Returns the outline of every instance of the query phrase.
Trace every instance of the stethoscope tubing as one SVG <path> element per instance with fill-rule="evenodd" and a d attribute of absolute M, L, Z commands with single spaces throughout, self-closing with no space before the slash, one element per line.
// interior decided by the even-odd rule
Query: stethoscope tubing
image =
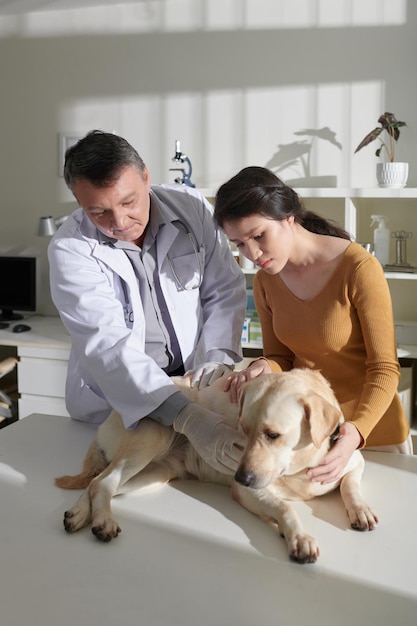
<path fill-rule="evenodd" d="M 192 245 L 193 249 L 197 262 L 198 267 L 199 275 L 198 281 L 190 287 L 184 285 L 178 276 L 171 259 L 169 255 L 167 255 L 168 262 L 172 273 L 179 289 L 183 291 L 191 291 L 195 289 L 199 289 L 202 283 L 203 277 L 203 269 L 202 262 L 199 253 L 194 235 L 184 222 L 180 220 L 176 220 L 176 223 L 180 225 L 189 238 Z"/>

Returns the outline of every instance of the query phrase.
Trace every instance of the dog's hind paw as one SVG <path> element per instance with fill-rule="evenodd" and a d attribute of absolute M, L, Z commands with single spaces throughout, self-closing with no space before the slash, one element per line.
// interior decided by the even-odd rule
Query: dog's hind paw
<path fill-rule="evenodd" d="M 72 509 L 65 511 L 64 516 L 63 522 L 65 530 L 69 533 L 73 533 L 79 530 L 88 524 L 90 520 L 90 516 L 89 511 L 87 512 L 77 508 L 78 509 Z"/>
<path fill-rule="evenodd" d="M 88 525 L 91 519 L 91 510 L 90 499 L 87 491 L 84 491 L 72 508 L 66 511 L 65 510 L 63 523 L 65 528 L 68 533 L 73 533 Z"/>
<path fill-rule="evenodd" d="M 288 547 L 290 559 L 300 564 L 311 563 L 315 563 L 317 560 L 320 552 L 316 541 L 312 536 L 296 534 L 288 542 Z"/>

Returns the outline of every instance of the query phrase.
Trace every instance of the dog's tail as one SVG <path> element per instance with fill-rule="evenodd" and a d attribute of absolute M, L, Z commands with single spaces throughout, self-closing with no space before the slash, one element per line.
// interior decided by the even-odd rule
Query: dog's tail
<path fill-rule="evenodd" d="M 89 448 L 85 457 L 82 472 L 76 475 L 67 475 L 55 478 L 55 484 L 59 487 L 65 489 L 83 489 L 87 488 L 93 478 L 97 476 L 107 467 L 108 463 L 101 449 L 97 445 L 96 441 L 93 440 Z"/>

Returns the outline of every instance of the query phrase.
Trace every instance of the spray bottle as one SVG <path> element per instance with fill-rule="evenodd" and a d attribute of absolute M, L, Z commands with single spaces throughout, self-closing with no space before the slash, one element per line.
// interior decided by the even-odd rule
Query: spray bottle
<path fill-rule="evenodd" d="M 374 231 L 374 251 L 375 255 L 380 262 L 382 266 L 389 264 L 390 231 L 386 226 L 387 217 L 382 215 L 371 215 L 371 226 L 378 224 Z"/>

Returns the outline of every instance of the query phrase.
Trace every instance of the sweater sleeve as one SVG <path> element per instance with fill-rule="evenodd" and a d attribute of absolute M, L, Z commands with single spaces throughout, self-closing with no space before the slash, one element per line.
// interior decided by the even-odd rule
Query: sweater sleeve
<path fill-rule="evenodd" d="M 381 266 L 374 257 L 359 264 L 352 276 L 349 295 L 353 306 L 357 314 L 362 332 L 365 350 L 365 377 L 358 405 L 353 415 L 348 417 L 355 425 L 365 441 L 370 433 L 389 408 L 393 400 L 397 390 L 400 372 L 396 348 L 395 329 L 390 291 Z"/>

